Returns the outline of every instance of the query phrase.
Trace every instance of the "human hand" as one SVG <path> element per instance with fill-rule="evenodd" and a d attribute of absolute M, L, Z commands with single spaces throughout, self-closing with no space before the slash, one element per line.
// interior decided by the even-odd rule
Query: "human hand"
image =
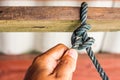
<path fill-rule="evenodd" d="M 72 76 L 74 71 L 75 71 L 76 65 L 76 63 L 78 55 L 76 51 L 77 50 L 72 49 L 68 49 L 65 45 L 61 44 L 58 44 L 58 45 L 52 48 L 43 54 L 35 58 L 32 64 L 29 68 L 25 76 L 24 80 L 72 80 Z"/>

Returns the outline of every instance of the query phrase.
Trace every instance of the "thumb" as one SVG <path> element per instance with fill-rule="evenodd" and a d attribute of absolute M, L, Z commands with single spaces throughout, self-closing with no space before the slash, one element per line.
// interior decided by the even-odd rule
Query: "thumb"
<path fill-rule="evenodd" d="M 62 58 L 57 66 L 55 71 L 56 77 L 61 78 L 66 78 L 66 79 L 70 78 L 72 73 L 75 71 L 77 59 L 78 55 L 76 50 L 72 49 L 69 49 Z"/>

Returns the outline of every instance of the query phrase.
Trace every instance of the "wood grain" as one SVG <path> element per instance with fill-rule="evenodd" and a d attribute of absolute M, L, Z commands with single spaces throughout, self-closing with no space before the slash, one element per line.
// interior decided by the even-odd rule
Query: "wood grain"
<path fill-rule="evenodd" d="M 0 7 L 0 20 L 79 20 L 80 18 L 80 8 L 78 7 Z M 118 19 L 120 19 L 120 8 L 89 8 L 88 13 L 88 19 L 97 20 L 101 19 L 102 20 Z"/>
<path fill-rule="evenodd" d="M 31 64 L 34 57 L 38 55 L 24 55 L 14 56 L 10 56 L 0 55 L 0 79 L 3 80 L 16 80 L 17 77 L 17 80 L 23 80 L 23 78 L 27 69 L 30 65 Z M 75 72 L 73 78 L 73 80 L 101 80 L 101 79 L 95 69 L 89 58 L 86 54 L 80 54 L 78 58 L 76 71 Z M 120 55 L 114 54 L 96 54 L 96 56 L 98 60 L 108 75 L 110 79 L 111 80 L 120 80 L 119 73 L 120 75 L 120 63 L 119 65 L 120 59 Z"/>
<path fill-rule="evenodd" d="M 27 31 L 32 32 L 71 32 L 75 30 L 80 24 L 80 21 L 72 20 L 59 20 L 61 21 L 57 20 L 33 20 L 35 21 L 31 20 L 0 20 L 0 32 L 9 32 L 13 31 L 18 32 L 16 31 L 20 32 L 18 31 L 25 32 L 25 31 L 29 32 Z M 119 31 L 120 29 L 120 20 L 89 20 L 87 21 L 92 27 L 93 28 L 89 31 Z"/>
<path fill-rule="evenodd" d="M 76 29 L 80 23 L 79 21 L 80 17 L 80 7 L 0 7 L 0 29 L 1 33 L 3 31 L 38 31 L 46 32 L 44 31 L 55 32 L 68 32 L 72 31 Z M 119 31 L 120 29 L 120 8 L 94 8 L 90 7 L 88 11 L 88 23 L 92 25 L 92 30 L 90 31 Z"/>

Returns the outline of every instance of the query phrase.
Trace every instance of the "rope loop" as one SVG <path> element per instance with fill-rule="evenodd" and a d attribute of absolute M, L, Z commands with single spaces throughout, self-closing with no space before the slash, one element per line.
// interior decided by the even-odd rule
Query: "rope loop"
<path fill-rule="evenodd" d="M 91 26 L 87 24 L 83 24 L 85 25 L 82 25 L 74 31 L 72 36 L 71 39 L 72 42 L 71 42 L 73 46 L 72 48 L 80 50 L 85 49 L 89 47 L 91 47 L 95 40 L 93 37 L 88 37 L 87 32 L 89 29 L 90 31 Z"/>

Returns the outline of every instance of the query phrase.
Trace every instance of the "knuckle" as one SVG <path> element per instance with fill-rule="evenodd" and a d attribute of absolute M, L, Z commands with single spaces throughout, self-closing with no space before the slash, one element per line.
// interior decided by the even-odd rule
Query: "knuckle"
<path fill-rule="evenodd" d="M 66 47 L 64 44 L 60 43 L 56 46 L 65 47 Z"/>
<path fill-rule="evenodd" d="M 34 63 L 38 63 L 38 64 L 42 63 L 46 61 L 46 58 L 41 56 L 38 57 L 37 56 L 34 60 Z"/>
<path fill-rule="evenodd" d="M 71 69 L 75 67 L 76 63 L 75 60 L 73 60 L 70 56 L 69 58 L 68 56 L 64 58 L 61 62 L 61 64 L 64 64 L 69 66 L 70 69 L 71 67 Z"/>
<path fill-rule="evenodd" d="M 69 57 L 67 57 L 61 60 L 61 64 L 71 65 L 73 62 Z"/>

